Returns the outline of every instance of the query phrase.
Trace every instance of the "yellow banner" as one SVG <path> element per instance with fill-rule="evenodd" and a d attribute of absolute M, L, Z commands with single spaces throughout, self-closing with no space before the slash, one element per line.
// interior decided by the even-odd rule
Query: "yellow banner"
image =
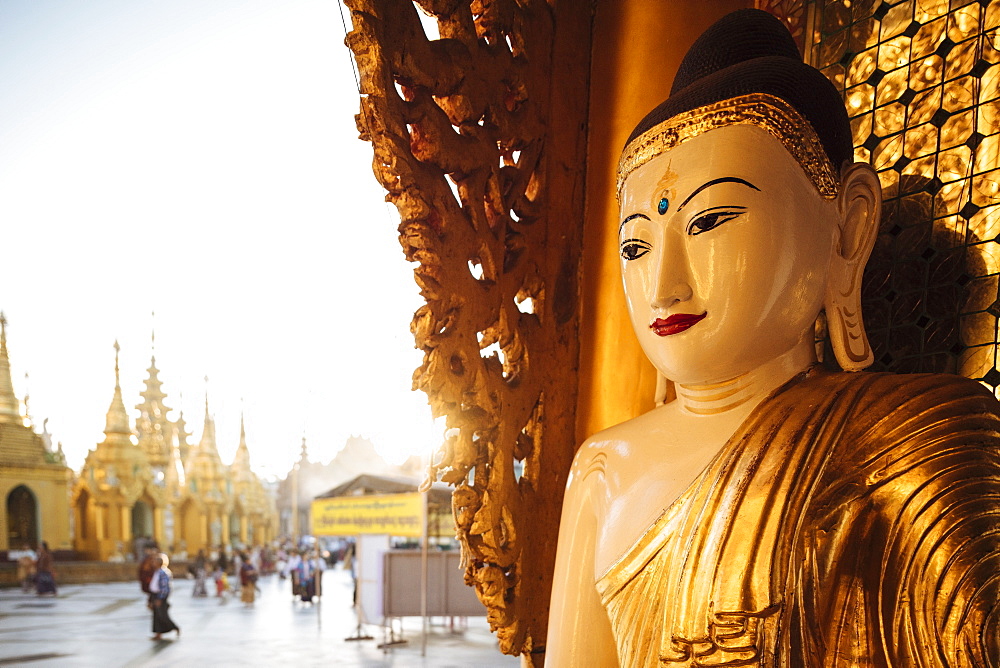
<path fill-rule="evenodd" d="M 405 494 L 373 495 L 327 498 L 314 500 L 312 504 L 312 534 L 318 536 L 349 536 L 361 534 L 384 534 L 403 537 L 418 537 L 422 535 L 424 501 L 421 493 L 406 493 Z"/>

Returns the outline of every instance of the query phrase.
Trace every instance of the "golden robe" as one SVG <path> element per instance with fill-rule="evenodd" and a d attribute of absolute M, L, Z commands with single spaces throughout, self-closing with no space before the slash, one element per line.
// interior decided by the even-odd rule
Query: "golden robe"
<path fill-rule="evenodd" d="M 610 618 L 622 667 L 657 666 L 903 667 L 1000 665 L 1000 405 L 981 384 L 954 376 L 832 373 L 815 369 L 794 379 L 757 408 L 703 473 L 596 584 Z"/>

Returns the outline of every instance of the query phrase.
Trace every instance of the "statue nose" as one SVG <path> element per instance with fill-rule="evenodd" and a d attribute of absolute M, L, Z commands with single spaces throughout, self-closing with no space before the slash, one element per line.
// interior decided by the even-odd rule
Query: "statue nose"
<path fill-rule="evenodd" d="M 665 241 L 663 252 L 658 259 L 651 303 L 652 308 L 667 308 L 677 303 L 689 300 L 693 293 L 686 271 L 687 259 L 682 240 L 671 239 L 669 234 Z"/>
<path fill-rule="evenodd" d="M 690 285 L 686 282 L 658 282 L 651 304 L 655 308 L 668 308 L 674 304 L 686 301 L 690 299 L 693 293 Z"/>

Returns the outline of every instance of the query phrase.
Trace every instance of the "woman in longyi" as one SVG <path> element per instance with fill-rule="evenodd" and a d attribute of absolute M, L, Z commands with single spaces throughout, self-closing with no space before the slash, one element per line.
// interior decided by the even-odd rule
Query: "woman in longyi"
<path fill-rule="evenodd" d="M 546 651 L 549 666 L 1000 666 L 1000 404 L 976 382 L 949 375 L 896 375 L 861 372 L 872 360 L 860 313 L 861 276 L 877 232 L 882 190 L 869 165 L 854 162 L 847 116 L 836 90 L 819 72 L 803 63 L 786 28 L 766 13 L 745 9 L 722 19 L 696 41 L 677 73 L 670 97 L 641 121 L 624 149 L 619 168 L 621 269 L 631 321 L 646 355 L 676 389 L 675 400 L 587 439 L 574 461 L 564 503 Z M 824 310 L 840 372 L 827 371 L 815 363 L 814 321 Z"/>

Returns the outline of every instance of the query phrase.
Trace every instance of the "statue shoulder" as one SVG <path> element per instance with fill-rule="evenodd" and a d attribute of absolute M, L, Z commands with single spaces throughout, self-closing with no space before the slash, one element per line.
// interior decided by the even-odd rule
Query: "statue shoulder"
<path fill-rule="evenodd" d="M 856 378 L 853 382 L 866 388 L 857 399 L 862 408 L 875 414 L 883 413 L 892 418 L 911 420 L 915 418 L 940 419 L 944 417 L 958 417 L 963 415 L 1000 416 L 1000 405 L 990 389 L 977 381 L 953 374 L 915 374 L 859 373 L 846 375 Z"/>
<path fill-rule="evenodd" d="M 989 390 L 979 382 L 959 375 L 944 373 L 925 373 L 903 374 L 879 372 L 861 372 L 846 375 L 858 378 L 871 377 L 878 385 L 929 391 L 935 389 L 946 388 L 971 394 L 981 394 L 990 395 Z"/>
<path fill-rule="evenodd" d="M 856 373 L 852 374 L 831 374 L 819 388 L 837 397 L 822 408 L 823 420 L 834 426 L 836 437 L 829 445 L 834 464 L 826 473 L 838 481 L 831 489 L 848 479 L 862 482 L 862 487 L 872 492 L 883 489 L 891 491 L 901 484 L 926 485 L 929 480 L 944 480 L 958 469 L 966 470 L 966 479 L 1000 477 L 1000 404 L 989 389 L 976 381 L 950 374 L 915 374 Z M 894 501 L 885 507 L 895 507 Z"/>
<path fill-rule="evenodd" d="M 604 429 L 587 438 L 579 448 L 574 459 L 571 471 L 571 481 L 590 478 L 596 473 L 603 475 L 609 463 L 625 458 L 633 458 L 652 440 L 663 439 L 669 431 L 669 407 L 659 407 L 631 419 Z"/>
<path fill-rule="evenodd" d="M 591 478 L 596 474 L 603 478 L 606 471 L 607 460 L 609 451 L 609 439 L 602 437 L 606 432 L 614 430 L 614 426 L 610 429 L 600 432 L 586 439 L 577 451 L 572 464 L 568 484 L 569 488 L 578 487 Z"/>
<path fill-rule="evenodd" d="M 951 374 L 900 374 L 876 372 L 863 372 L 851 373 L 822 371 L 812 375 L 804 382 L 792 387 L 790 392 L 783 393 L 782 400 L 800 405 L 815 405 L 817 398 L 836 395 L 841 406 L 850 404 L 855 418 L 865 416 L 877 420 L 912 420 L 924 416 L 935 419 L 945 414 L 958 415 L 965 413 L 991 414 L 1000 416 L 1000 405 L 991 390 L 978 381 Z"/>

